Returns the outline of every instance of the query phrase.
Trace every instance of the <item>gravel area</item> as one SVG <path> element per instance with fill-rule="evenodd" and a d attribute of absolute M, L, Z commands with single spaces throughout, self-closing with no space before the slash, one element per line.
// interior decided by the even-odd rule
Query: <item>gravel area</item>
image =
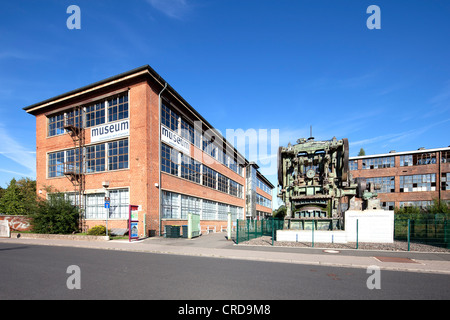
<path fill-rule="evenodd" d="M 391 244 L 371 243 L 359 243 L 358 249 L 365 250 L 375 250 L 398 251 L 408 251 L 408 243 L 405 241 L 395 241 Z M 441 252 L 450 253 L 450 249 L 448 249 L 441 247 L 418 243 L 410 243 L 410 251 L 425 252 Z M 314 248 L 339 249 L 356 249 L 356 243 L 337 244 L 335 243 L 315 243 Z M 272 240 L 270 236 L 264 236 L 262 237 L 239 243 L 239 245 L 262 246 L 272 246 Z M 312 247 L 311 243 L 299 242 L 285 242 L 275 241 L 273 246 L 284 247 L 295 247 L 308 248 Z"/>

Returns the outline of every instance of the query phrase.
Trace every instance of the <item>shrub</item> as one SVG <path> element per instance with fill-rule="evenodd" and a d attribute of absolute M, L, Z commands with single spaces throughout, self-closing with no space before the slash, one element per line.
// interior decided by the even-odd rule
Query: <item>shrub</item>
<path fill-rule="evenodd" d="M 101 225 L 97 225 L 89 229 L 87 233 L 88 235 L 105 236 L 106 234 L 106 227 Z"/>
<path fill-rule="evenodd" d="M 50 194 L 48 200 L 41 200 L 38 204 L 36 213 L 32 215 L 32 226 L 33 232 L 49 234 L 70 234 L 78 231 L 79 217 L 79 209 L 70 202 L 69 200 L 65 199 L 64 194 L 60 193 Z"/>

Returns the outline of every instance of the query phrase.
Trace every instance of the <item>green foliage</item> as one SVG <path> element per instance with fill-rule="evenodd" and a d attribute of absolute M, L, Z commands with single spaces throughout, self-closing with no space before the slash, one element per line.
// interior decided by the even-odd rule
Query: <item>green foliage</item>
<path fill-rule="evenodd" d="M 65 199 L 64 194 L 60 193 L 48 194 L 48 200 L 41 200 L 38 204 L 36 213 L 32 215 L 32 226 L 33 232 L 49 234 L 70 234 L 78 231 L 79 214 L 79 210 L 76 206 L 72 205 L 70 201 Z"/>
<path fill-rule="evenodd" d="M 87 233 L 89 235 L 101 236 L 105 236 L 106 234 L 106 227 L 101 225 L 97 225 L 89 229 Z"/>
<path fill-rule="evenodd" d="M 360 148 L 360 150 L 358 154 L 358 156 L 365 156 L 366 154 L 365 155 L 365 150 L 362 148 Z"/>
<path fill-rule="evenodd" d="M 423 208 L 415 206 L 410 206 L 398 208 L 396 207 L 394 210 L 396 219 L 409 219 L 413 220 L 420 219 L 434 219 L 436 214 L 442 217 L 450 218 L 450 204 L 447 202 L 434 199 L 433 204 L 427 207 Z"/>
<path fill-rule="evenodd" d="M 0 205 L 0 213 L 11 215 L 31 215 L 36 211 L 37 207 L 36 185 L 36 181 L 28 178 L 22 178 L 17 181 L 13 178 L 10 182 L 7 188 L 1 190 Z"/>
<path fill-rule="evenodd" d="M 275 218 L 284 219 L 284 218 L 286 215 L 286 211 L 287 211 L 285 206 L 283 205 L 281 206 L 277 209 L 273 211 L 273 217 Z"/>

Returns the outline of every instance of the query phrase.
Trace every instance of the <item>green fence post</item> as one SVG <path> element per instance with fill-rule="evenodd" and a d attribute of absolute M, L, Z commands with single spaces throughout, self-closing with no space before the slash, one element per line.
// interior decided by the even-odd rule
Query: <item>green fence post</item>
<path fill-rule="evenodd" d="M 410 251 L 410 219 L 408 219 L 407 224 L 407 237 L 408 247 L 408 251 Z"/>
<path fill-rule="evenodd" d="M 236 244 L 240 243 L 239 242 L 239 219 L 237 219 L 236 222 Z"/>
<path fill-rule="evenodd" d="M 359 219 L 357 219 L 356 222 L 356 249 L 360 248 L 359 247 Z"/>
<path fill-rule="evenodd" d="M 249 228 L 250 224 L 250 220 L 247 220 L 247 241 L 251 240 L 250 239 L 250 226 Z"/>
<path fill-rule="evenodd" d="M 274 234 L 275 230 L 274 232 L 275 224 L 274 219 L 272 219 L 272 247 L 274 244 Z"/>

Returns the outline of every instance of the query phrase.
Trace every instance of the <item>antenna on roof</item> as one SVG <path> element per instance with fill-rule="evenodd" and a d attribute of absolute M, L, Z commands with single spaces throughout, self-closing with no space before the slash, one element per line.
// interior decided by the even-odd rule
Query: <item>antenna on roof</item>
<path fill-rule="evenodd" d="M 310 125 L 310 138 L 309 136 L 308 140 L 313 140 L 314 138 L 312 134 L 312 125 Z"/>

